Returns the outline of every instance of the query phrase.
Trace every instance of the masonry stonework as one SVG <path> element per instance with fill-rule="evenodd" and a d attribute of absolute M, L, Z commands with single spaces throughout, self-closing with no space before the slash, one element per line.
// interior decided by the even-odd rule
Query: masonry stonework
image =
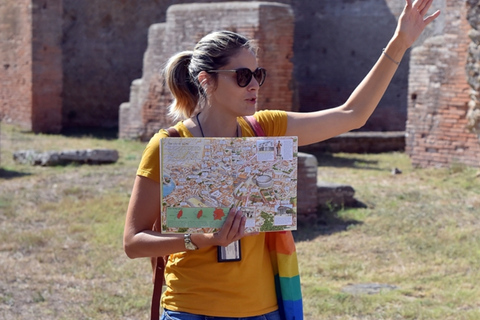
<path fill-rule="evenodd" d="M 205 12 L 197 16 L 185 11 L 195 10 L 197 4 L 228 6 L 228 1 L 197 0 L 182 12 L 172 13 L 172 21 L 167 21 L 167 8 L 173 4 L 185 4 L 190 0 L 145 0 L 140 7 L 136 2 L 89 0 L 2 0 L 0 6 L 0 119 L 36 132 L 57 132 L 68 127 L 115 127 L 120 123 L 121 135 L 145 138 L 165 123 L 165 109 L 158 106 L 168 105 L 170 99 L 158 74 L 167 51 L 173 52 L 188 46 L 215 24 L 215 13 Z M 431 24 L 411 52 L 407 54 L 379 106 L 363 130 L 390 131 L 407 129 L 406 148 L 415 166 L 444 166 L 456 161 L 477 166 L 479 117 L 479 0 L 436 0 L 433 6 L 442 8 L 442 15 Z M 260 7 L 252 17 L 229 10 L 217 25 L 231 26 L 269 47 L 261 58 L 265 64 L 273 57 L 282 55 L 294 65 L 292 81 L 273 73 L 286 67 L 280 64 L 269 69 L 269 78 L 284 84 L 275 91 L 292 95 L 290 110 L 307 111 L 330 107 L 344 102 L 355 86 L 374 63 L 391 34 L 404 2 L 396 0 L 333 0 L 317 1 L 280 0 L 263 2 L 273 5 L 265 12 L 261 12 L 269 6 Z M 289 44 L 278 42 L 274 27 L 280 18 L 281 4 L 289 5 L 294 13 L 293 54 L 275 50 Z M 284 108 L 277 95 L 266 92 L 272 81 L 267 81 L 260 107 Z M 166 44 L 167 48 L 151 46 L 145 53 L 150 25 L 149 41 Z M 156 67 L 142 72 L 142 57 L 146 60 L 143 65 Z M 158 40 L 173 34 L 178 35 L 175 39 Z M 129 101 L 122 112 L 118 107 L 124 101 Z M 253 5 L 257 2 L 243 1 L 236 4 Z M 241 23 L 238 18 L 254 24 Z M 174 19 L 189 19 L 181 22 Z M 291 19 L 291 11 L 286 16 Z M 131 107 L 140 104 L 140 108 Z"/>
<path fill-rule="evenodd" d="M 63 4 L 61 0 L 35 0 L 31 1 L 32 23 L 32 77 L 33 81 L 32 92 L 32 131 L 37 132 L 59 133 L 62 127 L 62 118 L 61 114 L 62 106 L 62 90 L 63 86 L 62 57 L 61 38 L 62 40 L 62 22 Z"/>
<path fill-rule="evenodd" d="M 31 51 L 32 30 L 31 27 L 31 15 L 28 9 L 29 0 L 19 0 L 15 2 L 0 2 L 0 59 L 1 63 L 0 70 L 0 117 L 11 122 L 15 123 L 28 130 L 31 129 L 31 113 L 30 111 L 31 99 L 32 72 L 31 67 L 32 62 Z"/>
<path fill-rule="evenodd" d="M 36 0 L 9 1 L 0 3 L 0 60 L 2 64 L 0 71 L 0 117 L 10 122 L 16 123 L 25 129 L 37 132 L 44 132 L 57 133 L 61 128 L 61 100 L 62 82 L 60 42 L 61 38 L 62 4 L 60 0 L 40 1 Z"/>
<path fill-rule="evenodd" d="M 480 140 L 480 0 L 467 0 L 468 8 L 467 19 L 472 29 L 469 32 L 469 36 L 471 40 L 468 49 L 468 56 L 466 69 L 468 78 L 468 82 L 471 87 L 471 93 L 470 95 L 471 99 L 469 103 L 469 109 L 467 115 L 468 123 L 468 127 L 472 132 L 476 133 Z"/>
<path fill-rule="evenodd" d="M 114 127 L 118 125 L 119 105 L 128 100 L 129 88 L 133 80 L 142 77 L 142 58 L 147 45 L 147 32 L 150 25 L 165 22 L 167 9 L 172 5 L 188 3 L 192 0 L 144 0 L 141 5 L 134 1 L 70 0 L 3 0 L 0 4 L 2 15 L 0 33 L 2 52 L 6 52 L 20 61 L 22 52 L 31 52 L 32 40 L 27 41 L 23 31 L 36 32 L 46 43 L 50 57 L 56 52 L 48 42 L 50 38 L 59 43 L 60 57 L 55 57 L 62 69 L 61 83 L 56 90 L 61 92 L 61 115 L 53 115 L 54 109 L 49 108 L 48 117 L 61 118 L 61 128 L 80 127 Z M 290 5 L 294 13 L 293 81 L 285 84 L 293 93 L 292 110 L 307 111 L 330 107 L 344 102 L 353 89 L 379 56 L 381 49 L 393 32 L 396 20 L 403 6 L 403 2 L 396 0 L 365 0 L 353 2 L 349 0 L 303 1 L 297 0 L 266 1 Z M 376 111 L 364 128 L 368 130 L 383 131 L 403 130 L 405 124 L 408 63 L 404 61 Z M 12 63 L 11 59 L 4 65 L 17 66 L 2 75 L 2 92 L 10 92 L 2 97 L 2 119 L 32 127 L 32 119 L 24 116 L 18 121 L 21 110 L 31 110 L 31 93 L 23 94 L 24 87 L 17 85 L 11 88 L 11 83 L 33 78 L 19 69 L 24 63 Z M 35 13 L 45 15 L 56 11 L 55 15 L 43 20 L 41 25 L 30 28 Z M 208 24 L 207 17 L 196 16 L 194 20 L 200 26 Z M 195 3 L 228 3 L 224 0 L 196 0 Z M 46 59 L 35 59 L 34 64 L 44 64 Z M 53 101 L 43 99 L 51 106 Z M 13 22 L 17 27 L 8 29 Z M 23 99 L 28 99 L 24 104 L 19 102 Z M 37 1 L 39 10 L 34 10 Z M 230 19 L 235 19 L 236 15 L 232 14 Z M 425 35 L 432 35 L 428 29 Z M 240 1 L 247 4 L 252 1 Z"/>
<path fill-rule="evenodd" d="M 212 31 L 224 29 L 240 33 L 251 39 L 255 39 L 259 48 L 258 57 L 258 63 L 267 69 L 268 74 L 267 79 L 258 95 L 258 104 L 263 109 L 269 109 L 292 110 L 293 92 L 292 88 L 293 24 L 293 13 L 290 7 L 282 4 L 265 2 L 231 2 L 221 3 L 178 5 L 171 6 L 167 12 L 166 23 L 154 25 L 150 27 L 148 39 L 148 47 L 144 57 L 143 78 L 133 81 L 131 88 L 130 101 L 120 106 L 119 125 L 119 138 L 139 138 L 146 140 L 161 128 L 169 126 L 172 122 L 167 115 L 167 108 L 173 99 L 164 84 L 161 74 L 161 69 L 170 56 L 177 52 L 185 50 L 192 50 L 196 42 L 205 35 Z"/>
<path fill-rule="evenodd" d="M 467 81 L 465 66 L 467 59 L 467 51 L 470 41 L 468 34 L 470 27 L 466 19 L 467 10 L 464 0 L 449 0 L 443 13 L 445 17 L 444 29 L 442 35 L 428 39 L 420 46 L 414 49 L 411 54 L 409 85 L 409 98 L 406 145 L 406 151 L 410 155 L 413 165 L 417 167 L 444 167 L 454 163 L 461 163 L 472 166 L 480 166 L 480 144 L 476 135 L 467 129 L 467 119 L 468 103 L 470 99 L 470 87 Z"/>

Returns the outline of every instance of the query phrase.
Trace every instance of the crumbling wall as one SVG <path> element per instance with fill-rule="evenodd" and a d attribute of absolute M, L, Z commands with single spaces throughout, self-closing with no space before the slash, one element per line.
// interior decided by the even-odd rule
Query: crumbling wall
<path fill-rule="evenodd" d="M 197 41 L 202 37 L 212 31 L 224 29 L 238 32 L 250 38 L 257 40 L 259 48 L 258 60 L 259 64 L 268 70 L 267 80 L 259 93 L 258 104 L 262 109 L 272 109 L 291 110 L 293 95 L 292 85 L 293 27 L 294 18 L 290 7 L 279 3 L 259 2 L 231 2 L 223 3 L 176 5 L 170 7 L 167 12 L 166 23 L 157 24 L 150 27 L 148 45 L 144 58 L 143 74 L 142 78 L 132 82 L 130 94 L 130 102 L 120 105 L 119 128 L 119 138 L 141 138 L 146 140 L 161 128 L 171 125 L 171 120 L 166 115 L 168 106 L 171 102 L 171 95 L 165 88 L 161 74 L 161 70 L 164 64 L 172 54 L 185 50 L 191 50 Z"/>
<path fill-rule="evenodd" d="M 295 15 L 293 54 L 292 61 L 294 65 L 292 81 L 277 77 L 271 71 L 277 69 L 275 65 L 269 69 L 269 79 L 278 82 L 284 82 L 286 90 L 294 90 L 291 109 L 303 111 L 319 110 L 342 104 L 366 74 L 381 54 L 382 49 L 393 34 L 397 19 L 403 8 L 405 2 L 393 0 L 380 1 L 376 0 L 367 0 L 353 3 L 346 0 L 327 0 L 325 1 L 279 1 L 285 3 L 290 3 Z M 392 82 L 376 110 L 362 130 L 383 131 L 404 131 L 407 115 L 409 56 L 407 52 Z M 125 126 L 126 111 L 120 114 L 120 137 L 142 135 L 148 136 L 160 124 L 151 121 L 155 115 L 164 117 L 165 108 L 158 109 L 157 100 L 164 99 L 161 105 L 168 104 L 168 99 L 158 93 L 166 89 L 156 77 L 151 80 L 153 84 L 147 92 L 142 86 L 136 88 L 141 82 L 149 81 L 144 65 L 144 74 L 141 80 L 132 83 L 131 100 L 147 101 L 148 108 L 143 108 L 141 113 L 131 113 L 132 121 L 137 123 L 136 129 L 131 126 Z M 441 16 L 422 34 L 422 40 L 439 33 Z M 199 11 L 196 18 L 200 26 L 204 26 L 211 16 Z M 272 34 L 264 33 L 269 36 L 267 41 L 260 39 L 260 42 L 269 44 L 275 38 Z M 166 27 L 155 26 L 150 31 L 153 35 Z M 238 16 L 234 13 L 228 13 L 231 22 Z M 277 54 L 274 48 L 267 48 L 268 52 Z M 188 28 L 182 35 L 190 33 Z M 145 54 L 151 57 L 151 50 Z M 224 5 L 237 5 L 233 2 Z M 274 109 L 279 106 L 272 103 Z M 147 127 L 143 132 L 142 126 Z M 434 5 L 438 7 L 438 0 Z M 264 103 L 258 103 L 263 107 Z M 261 93 L 266 89 L 262 88 Z"/>
<path fill-rule="evenodd" d="M 468 57 L 466 67 L 468 82 L 471 87 L 469 109 L 467 114 L 468 124 L 468 128 L 480 138 L 480 0 L 467 0 L 468 8 L 467 19 L 472 29 L 468 32 L 471 41 L 468 47 Z"/>
<path fill-rule="evenodd" d="M 408 118 L 407 124 L 406 151 L 410 155 L 413 165 L 419 167 L 444 167 L 454 163 L 461 163 L 473 166 L 480 166 L 480 144 L 475 134 L 468 131 L 467 124 L 467 118 L 468 104 L 470 100 L 470 87 L 468 83 L 465 68 L 470 40 L 468 34 L 470 27 L 467 21 L 467 8 L 464 0 L 448 0 L 443 11 L 444 21 L 442 35 L 427 39 L 422 45 L 412 50 L 410 66 L 409 83 Z"/>
<path fill-rule="evenodd" d="M 61 128 L 61 119 L 60 112 L 61 108 L 62 76 L 61 53 L 60 43 L 61 39 L 62 5 L 61 0 L 40 1 L 36 0 L 20 0 L 16 1 L 0 1 L 0 60 L 2 64 L 0 68 L 0 120 L 16 123 L 25 129 L 37 132 L 58 132 Z"/>
<path fill-rule="evenodd" d="M 312 111 L 329 108 L 343 104 L 381 55 L 382 50 L 394 33 L 396 22 L 405 2 L 396 0 L 381 1 L 375 0 L 352 1 L 342 0 L 324 0 L 320 1 L 294 1 L 292 5 L 296 14 L 294 76 L 297 83 L 300 111 Z M 404 131 L 406 122 L 409 57 L 408 52 L 399 67 L 393 80 L 378 107 L 362 129 L 376 131 Z"/>
<path fill-rule="evenodd" d="M 0 118 L 40 132 L 56 132 L 61 127 L 116 127 L 119 123 L 119 105 L 128 99 L 132 104 L 136 90 L 144 106 L 131 114 L 131 123 L 138 122 L 127 136 L 152 132 L 160 125 L 154 121 L 146 120 L 162 114 L 156 105 L 156 100 L 167 99 L 162 93 L 161 82 L 147 88 L 137 85 L 141 81 L 147 81 L 146 70 L 142 70 L 142 62 L 147 44 L 147 33 L 150 25 L 155 25 L 153 33 L 162 32 L 157 24 L 166 21 L 166 10 L 170 5 L 193 2 L 189 0 L 147 0 L 142 2 L 87 0 L 1 0 L 0 8 Z M 303 111 L 319 110 L 343 103 L 380 55 L 381 50 L 394 31 L 396 20 L 404 5 L 404 0 L 328 0 L 320 1 L 276 0 L 291 7 L 295 15 L 293 53 L 293 82 L 286 81 L 283 90 L 293 90 L 292 109 Z M 407 53 L 384 97 L 363 130 L 382 131 L 404 130 L 405 125 L 406 105 L 410 106 L 411 98 L 408 94 L 409 54 Z M 458 0 L 450 2 L 447 11 L 446 0 L 435 0 L 433 6 L 442 8 L 443 14 L 430 25 L 417 45 L 433 35 L 442 35 L 446 19 L 454 23 L 463 17 L 460 12 L 467 1 L 473 7 L 479 4 L 474 0 Z M 215 22 L 206 20 L 212 15 L 192 17 L 200 30 Z M 469 119 L 475 119 L 478 97 L 473 93 Z M 276 36 L 272 34 L 262 42 L 273 42 Z M 275 66 L 269 69 L 269 80 L 274 77 Z M 235 11 L 223 21 L 237 19 Z M 472 11 L 471 18 L 479 17 L 478 11 Z M 217 0 L 212 2 L 227 5 L 225 0 Z M 205 3 L 213 0 L 196 0 L 195 3 Z M 457 42 L 456 37 L 443 40 Z M 276 77 L 275 81 L 279 82 L 285 79 Z M 198 32 L 194 27 L 187 32 Z M 254 2 L 243 1 L 237 3 L 246 4 Z M 455 18 L 450 12 L 459 13 Z M 275 101 L 269 100 L 275 109 Z M 274 44 L 273 50 L 280 44 Z"/>
<path fill-rule="evenodd" d="M 142 57 L 146 47 L 148 26 L 165 18 L 165 5 L 156 1 L 141 1 L 63 0 L 64 4 L 63 23 L 63 37 L 62 41 L 64 76 L 63 106 L 62 113 L 64 127 L 96 127 L 113 128 L 118 126 L 118 106 L 128 98 L 129 87 L 132 80 L 141 76 Z"/>
<path fill-rule="evenodd" d="M 31 100 L 31 96 L 30 92 L 32 83 L 31 70 L 32 59 L 31 52 L 31 41 L 32 37 L 31 22 L 31 14 L 27 7 L 31 0 L 19 0 L 15 2 L 0 2 L 0 59 L 1 63 L 0 70 L 0 116 L 3 120 L 16 123 L 27 129 L 30 129 L 31 121 L 30 110 Z"/>

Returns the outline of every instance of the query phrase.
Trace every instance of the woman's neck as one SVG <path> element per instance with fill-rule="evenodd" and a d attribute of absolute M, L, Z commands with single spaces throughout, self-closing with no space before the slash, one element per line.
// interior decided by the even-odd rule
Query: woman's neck
<path fill-rule="evenodd" d="M 237 137 L 241 135 L 240 127 L 237 122 L 237 118 L 232 116 L 228 117 L 222 117 L 218 114 L 209 113 L 208 111 L 202 111 L 195 116 L 190 119 L 195 125 L 198 130 L 199 136 L 206 137 Z"/>

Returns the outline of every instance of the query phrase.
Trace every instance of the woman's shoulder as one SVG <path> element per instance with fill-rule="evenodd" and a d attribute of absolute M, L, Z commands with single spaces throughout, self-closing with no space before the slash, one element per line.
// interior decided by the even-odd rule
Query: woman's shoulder
<path fill-rule="evenodd" d="M 287 115 L 286 111 L 280 110 L 262 110 L 256 112 L 253 116 L 259 123 L 262 127 L 267 136 L 284 136 L 286 132 L 287 124 Z"/>
<path fill-rule="evenodd" d="M 279 118 L 285 117 L 287 116 L 286 111 L 280 110 L 259 110 L 261 111 L 256 111 L 254 115 L 253 116 L 258 120 L 260 120 L 264 118 Z"/>
<path fill-rule="evenodd" d="M 181 121 L 176 124 L 168 128 L 163 128 L 161 129 L 151 137 L 148 144 L 153 144 L 151 143 L 157 144 L 160 139 L 167 137 L 169 137 L 169 129 L 173 129 L 177 131 L 180 137 L 190 137 L 192 136 L 190 132 L 184 124 Z"/>

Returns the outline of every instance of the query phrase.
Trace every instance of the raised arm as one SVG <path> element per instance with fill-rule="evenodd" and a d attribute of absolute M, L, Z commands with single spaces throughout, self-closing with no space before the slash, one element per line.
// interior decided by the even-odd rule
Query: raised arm
<path fill-rule="evenodd" d="M 305 145 L 321 141 L 363 126 L 378 105 L 397 69 L 398 65 L 406 51 L 415 41 L 429 23 L 439 16 L 440 10 L 426 17 L 425 16 L 433 1 L 434 0 L 406 0 L 406 5 L 400 17 L 394 34 L 370 72 L 366 76 L 343 105 L 334 108 L 308 113 L 288 112 L 288 125 L 286 135 L 299 136 L 299 145 Z"/>

